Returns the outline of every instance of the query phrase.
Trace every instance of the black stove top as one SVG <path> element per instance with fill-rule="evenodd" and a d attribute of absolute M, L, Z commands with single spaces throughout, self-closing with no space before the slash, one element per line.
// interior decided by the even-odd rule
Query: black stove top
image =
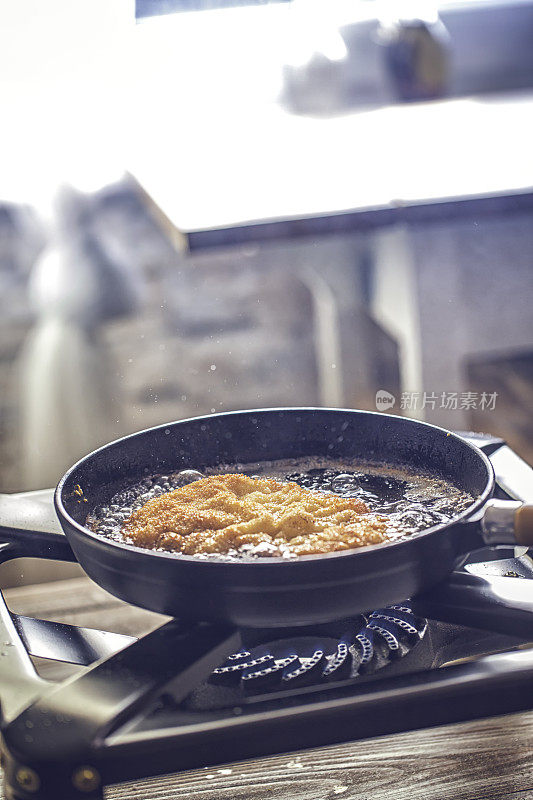
<path fill-rule="evenodd" d="M 533 708 L 533 622 L 528 612 L 510 614 L 500 601 L 502 584 L 532 596 L 533 560 L 530 554 L 507 549 L 480 552 L 456 574 L 454 597 L 438 596 L 438 601 L 410 602 L 375 610 L 353 619 L 295 629 L 234 630 L 206 624 L 187 625 L 174 619 L 138 640 L 120 635 L 17 616 L 0 604 L 0 693 L 6 798 L 103 798 L 103 788 L 110 783 L 314 746 Z M 523 497 L 525 486 L 533 497 L 533 472 L 499 441 L 486 437 L 478 441 L 494 459 L 501 496 Z M 64 682 L 54 685 L 36 676 L 29 655 L 60 660 L 89 667 Z M 479 609 L 461 605 L 461 582 L 482 581 L 488 587 Z M 500 475 L 498 464 L 505 461 L 506 469 Z"/>

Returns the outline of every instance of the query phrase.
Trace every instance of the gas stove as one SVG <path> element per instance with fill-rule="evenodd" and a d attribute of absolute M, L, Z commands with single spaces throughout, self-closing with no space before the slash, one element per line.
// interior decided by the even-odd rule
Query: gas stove
<path fill-rule="evenodd" d="M 220 625 L 170 620 L 141 639 L 25 617 L 10 612 L 2 597 L 0 608 L 0 700 L 2 712 L 2 750 L 5 794 L 8 800 L 102 798 L 105 786 L 128 780 L 277 753 L 533 708 L 533 619 L 528 611 L 509 613 L 501 586 L 517 595 L 533 592 L 533 557 L 527 552 L 505 548 L 478 552 L 453 575 L 454 592 L 439 588 L 422 598 L 371 611 L 356 618 L 306 628 L 235 631 Z M 500 497 L 533 498 L 533 471 L 500 440 L 468 434 L 494 461 Z M 40 657 L 80 665 L 74 676 L 56 684 L 37 676 L 30 657 Z M 487 589 L 476 608 L 461 603 L 461 582 L 481 581 Z M 9 549 L 0 543 L 0 561 L 10 559 Z"/>

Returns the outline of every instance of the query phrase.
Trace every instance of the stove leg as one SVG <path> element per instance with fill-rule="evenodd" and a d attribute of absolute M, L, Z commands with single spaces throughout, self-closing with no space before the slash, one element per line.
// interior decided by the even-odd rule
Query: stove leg
<path fill-rule="evenodd" d="M 70 680 L 51 687 L 47 684 L 32 686 L 33 697 L 38 697 L 22 710 L 12 702 L 10 716 L 5 718 L 4 697 L 0 716 L 1 732 L 0 748 L 3 752 L 6 800 L 103 800 L 102 788 L 110 779 L 104 775 L 108 765 L 105 759 L 100 765 L 101 750 L 95 744 L 104 741 L 107 733 L 143 709 L 149 700 L 172 681 L 174 697 L 183 697 L 208 675 L 242 640 L 236 630 L 218 625 L 186 624 L 176 620 L 171 620 L 145 637 L 106 659 L 95 663 L 85 672 Z M 126 763 L 122 780 L 127 780 L 129 776 Z M 29 659 L 19 639 L 20 646 L 29 663 Z M 153 660 L 153 652 L 158 653 L 157 661 Z M 57 723 L 49 730 L 53 720 Z"/>

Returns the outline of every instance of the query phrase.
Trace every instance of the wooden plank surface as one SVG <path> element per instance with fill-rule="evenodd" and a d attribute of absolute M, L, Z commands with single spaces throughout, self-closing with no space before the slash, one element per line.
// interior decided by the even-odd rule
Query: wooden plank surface
<path fill-rule="evenodd" d="M 221 768 L 208 768 L 109 788 L 106 792 L 108 800 L 179 800 L 193 796 L 206 800 L 370 800 L 533 800 L 533 713 L 524 713 L 316 749 L 234 764 Z M 139 634 L 159 624 L 164 617 L 130 607 L 112 597 L 87 579 L 82 578 L 35 586 L 15 588 L 6 592 L 10 607 L 20 613 L 134 634 Z"/>
<path fill-rule="evenodd" d="M 337 797 L 347 800 L 467 800 L 475 798 L 516 796 L 533 798 L 533 765 L 532 761 L 533 715 L 512 716 L 398 735 L 232 765 L 218 769 L 205 769 L 146 782 L 142 785 L 128 784 L 113 788 L 108 795 L 115 800 L 167 800 L 194 796 L 207 800 L 231 798 L 238 800 L 262 800 L 268 798 L 283 800 L 332 800 Z"/>
<path fill-rule="evenodd" d="M 130 635 L 138 635 L 152 629 L 165 621 L 166 617 L 134 607 L 115 598 L 102 589 L 88 578 L 83 577 L 67 580 L 10 589 L 5 592 L 6 599 L 11 610 L 23 615 L 107 630 Z"/>

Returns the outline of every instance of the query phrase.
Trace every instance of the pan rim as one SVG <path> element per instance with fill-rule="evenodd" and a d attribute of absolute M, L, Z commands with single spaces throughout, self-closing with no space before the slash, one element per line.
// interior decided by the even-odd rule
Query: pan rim
<path fill-rule="evenodd" d="M 482 450 L 454 432 L 433 424 L 406 417 L 361 409 L 308 406 L 257 408 L 236 410 L 203 415 L 173 421 L 150 427 L 119 438 L 107 443 L 81 458 L 67 470 L 58 483 L 54 493 L 54 504 L 60 520 L 64 520 L 82 537 L 107 549 L 136 553 L 141 557 L 157 557 L 167 561 L 192 564 L 207 570 L 222 566 L 237 570 L 252 566 L 262 569 L 283 564 L 287 566 L 341 558 L 349 558 L 396 547 L 405 547 L 416 541 L 456 525 L 471 522 L 474 514 L 482 508 L 491 497 L 494 487 L 494 471 L 491 461 Z M 440 523 L 413 534 L 405 539 L 366 545 L 362 547 L 322 554 L 305 555 L 289 559 L 281 557 L 263 557 L 259 559 L 219 560 L 205 560 L 193 555 L 154 550 L 108 539 L 81 524 L 70 515 L 63 503 L 63 489 L 72 474 L 94 456 L 122 442 L 153 431 L 160 430 L 183 423 L 200 422 L 217 418 L 258 413 L 310 413 L 317 412 L 337 412 L 400 420 L 404 423 L 436 431 L 454 439 L 471 451 L 481 460 L 487 472 L 487 482 L 483 490 L 468 508 L 445 523 Z"/>

